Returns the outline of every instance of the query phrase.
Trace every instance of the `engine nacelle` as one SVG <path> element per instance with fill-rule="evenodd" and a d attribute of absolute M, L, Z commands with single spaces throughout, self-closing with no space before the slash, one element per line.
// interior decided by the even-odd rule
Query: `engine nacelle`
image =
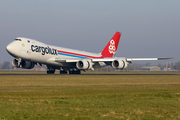
<path fill-rule="evenodd" d="M 15 59 L 12 61 L 13 66 L 17 67 L 17 68 L 21 68 L 22 67 L 22 68 L 24 68 L 24 69 L 31 69 L 34 68 L 34 66 L 35 64 L 33 62 L 30 62 L 30 61 L 24 61 L 23 60 L 20 62 L 20 66 L 18 66 L 18 60 Z M 21 67 L 20 66 L 21 66 Z"/>
<path fill-rule="evenodd" d="M 77 62 L 76 65 L 77 68 L 80 69 L 84 70 L 93 69 L 93 67 L 91 66 L 93 66 L 91 61 L 83 60 L 81 60 Z"/>
<path fill-rule="evenodd" d="M 13 66 L 17 67 L 18 68 L 19 68 L 18 64 L 18 60 L 14 59 L 12 62 Z"/>
<path fill-rule="evenodd" d="M 112 63 L 112 67 L 118 69 L 122 69 L 127 68 L 128 64 L 128 63 L 123 60 L 114 60 Z"/>

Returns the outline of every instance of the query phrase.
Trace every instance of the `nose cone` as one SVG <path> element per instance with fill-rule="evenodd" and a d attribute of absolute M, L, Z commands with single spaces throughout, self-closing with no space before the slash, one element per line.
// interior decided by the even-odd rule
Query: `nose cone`
<path fill-rule="evenodd" d="M 12 49 L 13 49 L 11 44 L 9 44 L 6 48 L 7 52 L 11 53 Z"/>
<path fill-rule="evenodd" d="M 11 55 L 13 55 L 14 51 L 14 47 L 12 43 L 10 43 L 6 48 L 7 52 Z"/>

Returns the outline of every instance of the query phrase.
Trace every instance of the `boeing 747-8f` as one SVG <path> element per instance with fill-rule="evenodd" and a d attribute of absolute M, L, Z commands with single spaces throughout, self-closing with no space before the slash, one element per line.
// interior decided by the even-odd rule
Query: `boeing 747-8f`
<path fill-rule="evenodd" d="M 70 49 L 59 47 L 48 45 L 38 41 L 32 39 L 20 37 L 17 38 L 6 47 L 7 52 L 16 59 L 12 60 L 12 64 L 18 68 L 31 69 L 37 64 L 37 63 L 41 65 L 44 64 L 47 66 L 47 74 L 54 74 L 54 73 L 56 69 L 60 70 L 60 74 L 67 74 L 69 71 L 69 74 L 80 74 L 82 70 L 86 71 L 87 70 L 93 70 L 96 68 L 98 68 L 110 65 L 114 68 L 117 69 L 122 69 L 127 68 L 128 64 L 136 60 L 156 60 L 169 59 L 167 58 L 135 58 L 115 57 L 115 56 L 118 46 L 119 41 L 121 36 L 121 32 L 116 32 L 115 34 L 100 54 L 96 54 L 88 52 L 81 51 Z"/>

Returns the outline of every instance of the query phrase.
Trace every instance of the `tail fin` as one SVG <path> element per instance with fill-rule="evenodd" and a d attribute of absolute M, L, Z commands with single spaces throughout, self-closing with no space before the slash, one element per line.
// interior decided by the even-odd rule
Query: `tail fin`
<path fill-rule="evenodd" d="M 112 38 L 106 46 L 101 53 L 102 57 L 114 57 L 118 47 L 119 42 L 121 35 L 121 33 L 120 32 L 116 32 Z"/>

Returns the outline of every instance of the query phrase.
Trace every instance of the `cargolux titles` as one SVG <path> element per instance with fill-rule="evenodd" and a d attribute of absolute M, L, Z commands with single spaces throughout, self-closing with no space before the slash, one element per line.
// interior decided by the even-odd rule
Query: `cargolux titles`
<path fill-rule="evenodd" d="M 50 48 L 49 46 L 45 47 L 39 46 L 35 45 L 37 46 L 33 45 L 31 45 L 31 48 L 32 52 L 39 52 L 43 55 L 47 54 L 56 55 L 57 55 L 57 49 Z"/>

